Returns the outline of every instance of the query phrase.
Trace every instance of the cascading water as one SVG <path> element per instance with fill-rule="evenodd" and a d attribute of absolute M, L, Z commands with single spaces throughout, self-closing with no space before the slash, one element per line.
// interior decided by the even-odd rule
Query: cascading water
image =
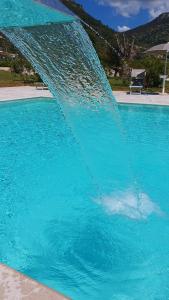
<path fill-rule="evenodd" d="M 53 94 L 56 98 L 65 116 L 65 118 L 72 130 L 80 146 L 84 158 L 90 169 L 90 171 L 101 189 L 102 195 L 113 192 L 130 188 L 134 188 L 134 183 L 128 161 L 127 147 L 125 147 L 125 156 L 124 153 L 124 144 L 120 135 L 117 107 L 104 72 L 101 66 L 96 53 L 93 48 L 92 44 L 79 21 L 74 19 L 68 22 L 68 20 L 55 24 L 9 28 L 3 28 L 2 31 L 32 64 L 43 80 L 49 87 Z M 102 128 L 103 122 L 108 128 L 109 135 L 102 134 Z M 107 157 L 102 157 L 102 147 L 107 148 Z M 90 148 L 85 146 L 85 137 L 90 143 Z M 95 119 L 95 126 L 93 129 L 93 119 Z M 112 155 L 114 159 L 109 159 Z M 105 172 L 101 172 L 104 168 Z"/>

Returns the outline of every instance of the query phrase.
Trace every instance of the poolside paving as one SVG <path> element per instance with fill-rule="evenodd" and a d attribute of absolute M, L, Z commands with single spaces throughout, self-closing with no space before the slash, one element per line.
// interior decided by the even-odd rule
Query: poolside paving
<path fill-rule="evenodd" d="M 2 264 L 0 264 L 0 300 L 24 300 L 22 299 L 29 300 L 67 300 L 69 299 L 65 297 L 51 289 L 47 287 L 42 285 L 37 282 L 10 268 Z"/>
<path fill-rule="evenodd" d="M 114 91 L 113 94 L 115 97 L 118 103 L 135 104 L 140 104 L 157 105 L 162 105 L 169 106 L 169 94 L 162 95 L 162 94 L 157 95 L 143 94 L 142 95 L 138 94 L 131 94 L 131 95 L 126 92 L 116 91 Z"/>
<path fill-rule="evenodd" d="M 0 101 L 5 101 L 22 99 L 44 97 L 50 98 L 52 95 L 49 90 L 38 90 L 34 87 L 26 86 L 22 86 L 20 87 L 10 87 L 0 88 Z M 116 91 L 114 91 L 113 94 L 115 96 L 116 100 L 119 103 L 134 104 L 139 104 L 160 105 L 165 105 L 169 106 L 169 94 L 161 95 L 162 94 L 157 95 L 153 95 L 141 94 L 143 95 L 137 94 L 133 94 L 131 95 L 126 92 Z"/>
<path fill-rule="evenodd" d="M 0 88 L 0 101 L 8 101 L 22 99 L 44 97 L 52 97 L 51 92 L 50 94 L 49 90 L 38 90 L 34 87 L 28 86 L 23 86 L 19 87 L 6 87 Z"/>

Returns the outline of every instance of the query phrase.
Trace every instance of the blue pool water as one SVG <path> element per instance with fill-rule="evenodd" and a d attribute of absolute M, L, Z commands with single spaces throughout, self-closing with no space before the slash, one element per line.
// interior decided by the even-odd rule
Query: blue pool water
<path fill-rule="evenodd" d="M 98 144 L 97 132 L 87 131 L 82 130 L 84 120 L 88 121 L 95 128 L 95 119 L 90 117 L 90 111 L 86 112 L 74 109 L 67 107 L 67 113 L 70 108 L 74 124 L 78 123 L 78 129 L 86 148 L 86 153 L 90 153 L 88 166 L 76 140 L 70 132 L 70 128 L 66 125 L 64 116 L 55 100 L 34 99 L 9 103 L 0 103 L 0 261 L 65 294 L 73 299 L 82 300 L 134 300 L 165 300 L 169 299 L 169 191 L 168 187 L 169 169 L 169 108 L 128 105 L 118 105 L 124 129 L 124 136 L 128 142 L 128 150 L 130 154 L 130 164 L 135 175 L 139 180 L 140 190 L 138 199 L 127 181 L 127 171 L 122 170 L 122 164 L 125 148 L 119 149 L 119 156 L 113 157 L 117 152 L 106 144 L 107 137 L 113 135 L 112 128 L 104 122 L 104 110 L 101 114 L 100 123 L 96 128 L 100 133 L 101 140 Z M 114 187 L 117 177 L 121 184 Z M 102 194 L 99 193 L 102 179 Z M 108 159 L 110 168 L 106 168 Z M 93 172 L 89 173 L 91 165 Z M 79 121 L 79 113 L 81 122 L 81 127 Z"/>

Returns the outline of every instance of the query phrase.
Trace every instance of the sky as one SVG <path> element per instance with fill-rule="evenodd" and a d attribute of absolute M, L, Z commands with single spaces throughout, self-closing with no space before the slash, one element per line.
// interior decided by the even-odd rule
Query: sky
<path fill-rule="evenodd" d="M 100 20 L 105 24 L 114 29 L 118 31 L 124 31 L 129 29 L 134 28 L 142 24 L 149 22 L 160 14 L 164 12 L 169 12 L 169 0 L 75 0 L 77 3 L 82 4 L 86 11 L 91 15 Z"/>

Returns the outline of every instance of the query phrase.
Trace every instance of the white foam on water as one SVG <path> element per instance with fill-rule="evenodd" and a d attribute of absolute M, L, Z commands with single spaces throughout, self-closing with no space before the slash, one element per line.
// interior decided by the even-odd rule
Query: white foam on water
<path fill-rule="evenodd" d="M 159 215 L 162 215 L 163 213 L 159 207 L 159 206 L 152 202 L 148 195 L 144 193 L 141 193 L 137 194 L 130 190 L 128 190 L 124 192 L 118 192 L 110 194 L 112 195 L 102 197 L 97 199 L 96 198 L 96 202 L 102 205 L 105 209 L 107 213 L 115 215 L 115 214 L 127 216 L 128 218 L 135 219 L 145 219 L 152 214 L 155 213 Z"/>

